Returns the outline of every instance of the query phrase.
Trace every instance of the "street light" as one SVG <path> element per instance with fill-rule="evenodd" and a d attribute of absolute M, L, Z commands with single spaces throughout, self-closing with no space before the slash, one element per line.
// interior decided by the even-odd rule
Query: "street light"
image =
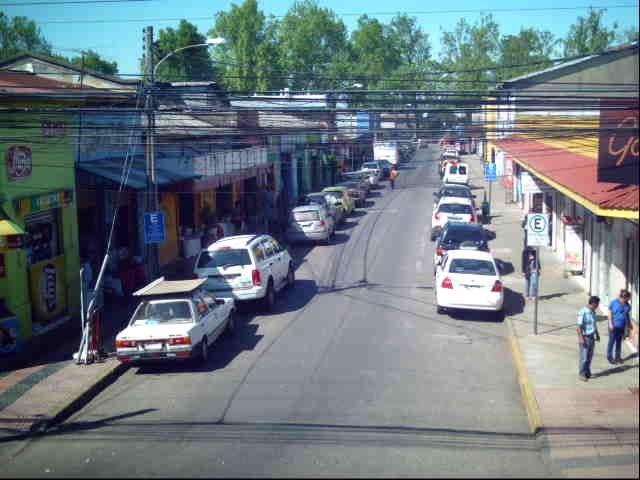
<path fill-rule="evenodd" d="M 199 47 L 207 47 L 211 45 L 217 45 L 224 44 L 228 41 L 222 37 L 216 37 L 214 38 L 207 38 L 205 43 L 195 44 L 181 47 L 170 52 L 161 59 L 155 66 L 153 70 L 153 76 L 155 77 L 157 70 L 161 63 L 167 59 L 174 54 L 184 50 Z"/>

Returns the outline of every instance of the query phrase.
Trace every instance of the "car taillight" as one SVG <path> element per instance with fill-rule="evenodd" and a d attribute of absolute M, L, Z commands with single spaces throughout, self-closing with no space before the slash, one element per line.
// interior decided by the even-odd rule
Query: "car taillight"
<path fill-rule="evenodd" d="M 438 246 L 436 250 L 436 251 L 437 256 L 443 256 L 444 254 L 444 248 L 442 246 Z"/>
<path fill-rule="evenodd" d="M 435 218 L 436 220 L 440 220 L 440 213 L 438 212 L 435 213 Z"/>
<path fill-rule="evenodd" d="M 497 280 L 496 280 L 491 290 L 491 292 L 501 292 L 502 290 L 502 285 L 501 281 Z"/>
<path fill-rule="evenodd" d="M 472 212 L 471 215 L 471 223 L 476 223 L 476 217 L 475 213 Z"/>
<path fill-rule="evenodd" d="M 191 279 L 197 279 L 199 278 L 197 274 L 196 273 L 192 273 L 191 275 Z"/>
<path fill-rule="evenodd" d="M 132 340 L 116 340 L 116 348 L 132 348 L 136 347 L 136 342 Z"/>
<path fill-rule="evenodd" d="M 260 286 L 261 284 L 261 275 L 259 270 L 253 270 L 252 273 L 252 281 L 254 286 Z"/>
<path fill-rule="evenodd" d="M 190 345 L 191 343 L 191 339 L 188 335 L 183 337 L 172 337 L 168 339 L 168 343 L 171 345 Z"/>
<path fill-rule="evenodd" d="M 319 225 L 323 227 L 327 224 L 326 223 L 324 220 L 320 220 L 319 224 L 321 224 Z"/>
<path fill-rule="evenodd" d="M 441 285 L 442 288 L 451 289 L 453 289 L 453 284 L 450 278 L 448 277 L 446 277 L 443 281 Z"/>

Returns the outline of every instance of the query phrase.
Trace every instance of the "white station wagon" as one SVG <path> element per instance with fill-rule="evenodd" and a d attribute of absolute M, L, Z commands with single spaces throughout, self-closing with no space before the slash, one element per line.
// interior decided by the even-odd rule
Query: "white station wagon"
<path fill-rule="evenodd" d="M 226 330 L 233 331 L 235 306 L 233 299 L 219 299 L 201 289 L 205 279 L 168 281 L 161 277 L 132 294 L 142 298 L 127 327 L 116 335 L 116 349 L 118 361 L 125 362 L 190 359 L 194 358 L 206 362 L 210 345 Z"/>

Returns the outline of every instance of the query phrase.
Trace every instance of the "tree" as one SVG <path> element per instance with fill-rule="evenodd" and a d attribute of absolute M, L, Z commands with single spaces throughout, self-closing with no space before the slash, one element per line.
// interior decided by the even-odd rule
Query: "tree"
<path fill-rule="evenodd" d="M 548 67 L 552 63 L 538 63 L 550 60 L 553 56 L 554 51 L 560 40 L 555 38 L 551 32 L 539 30 L 531 27 L 521 29 L 517 35 L 506 35 L 501 38 L 500 45 L 500 58 L 499 62 L 501 66 L 517 65 L 519 66 L 499 71 L 498 78 L 504 79 L 511 78 Z"/>
<path fill-rule="evenodd" d="M 42 35 L 39 28 L 34 21 L 22 16 L 18 16 L 10 18 L 6 16 L 3 12 L 0 12 L 0 58 L 6 58 L 24 51 L 30 51 L 37 53 L 51 54 L 51 46 Z"/>
<path fill-rule="evenodd" d="M 388 27 L 388 36 L 395 46 L 400 54 L 401 62 L 404 65 L 424 65 L 429 59 L 431 49 L 428 36 L 417 23 L 417 19 L 404 14 L 401 14 L 394 17 L 391 21 Z"/>
<path fill-rule="evenodd" d="M 367 77 L 361 82 L 368 88 L 376 88 L 396 69 L 402 65 L 402 61 L 399 43 L 392 40 L 390 29 L 375 18 L 371 18 L 364 14 L 358 18 L 358 25 L 351 35 L 351 43 L 353 51 L 354 61 L 353 69 L 358 73 Z"/>
<path fill-rule="evenodd" d="M 330 66 L 336 56 L 340 56 L 347 47 L 347 31 L 345 25 L 332 10 L 320 7 L 314 0 L 302 0 L 295 2 L 285 15 L 279 26 L 279 56 L 281 60 L 281 64 L 289 74 L 289 86 L 294 89 L 311 88 L 322 88 L 331 83 L 319 77 L 325 76 L 331 70 Z"/>
<path fill-rule="evenodd" d="M 106 74 L 113 75 L 118 73 L 118 66 L 116 61 L 110 62 L 104 59 L 96 52 L 90 49 L 83 52 L 80 56 L 73 57 L 70 61 L 72 64 Z"/>
<path fill-rule="evenodd" d="M 627 43 L 636 42 L 640 40 L 640 33 L 638 29 L 630 27 L 623 32 L 621 36 L 621 43 Z"/>
<path fill-rule="evenodd" d="M 603 16 L 606 9 L 597 10 L 591 9 L 587 17 L 579 16 L 575 24 L 571 25 L 564 43 L 564 55 L 567 57 L 586 55 L 603 50 L 611 46 L 616 37 L 616 33 L 618 26 L 615 21 L 611 29 L 604 25 Z"/>
<path fill-rule="evenodd" d="M 227 39 L 228 43 L 220 46 L 213 52 L 214 58 L 219 63 L 223 81 L 228 89 L 252 92 L 259 88 L 264 89 L 272 86 L 271 77 L 276 74 L 279 66 L 277 24 L 271 16 L 268 20 L 259 8 L 256 0 L 245 0 L 241 5 L 233 4 L 228 12 L 220 12 L 216 14 L 214 27 L 209 31 L 209 36 L 220 36 Z"/>
<path fill-rule="evenodd" d="M 486 89 L 488 81 L 495 81 L 496 77 L 493 67 L 497 66 L 500 54 L 500 42 L 499 27 L 492 15 L 481 15 L 479 20 L 472 25 L 462 18 L 458 21 L 453 31 L 444 31 L 442 35 L 442 44 L 441 65 L 443 69 L 457 71 L 445 77 L 447 82 L 454 81 L 446 88 L 469 89 Z"/>
<path fill-rule="evenodd" d="M 214 79 L 214 70 L 212 60 L 206 47 L 197 47 L 191 49 L 187 49 L 172 55 L 158 67 L 157 79 L 167 81 L 205 81 Z M 198 31 L 195 25 L 183 19 L 176 30 L 170 27 L 159 30 L 158 40 L 154 44 L 154 61 L 158 62 L 167 54 L 179 48 L 191 45 L 202 44 L 206 43 L 206 37 Z"/>

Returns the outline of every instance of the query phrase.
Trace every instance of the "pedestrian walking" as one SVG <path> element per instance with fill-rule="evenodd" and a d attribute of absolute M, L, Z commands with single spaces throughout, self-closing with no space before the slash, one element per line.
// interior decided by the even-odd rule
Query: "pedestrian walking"
<path fill-rule="evenodd" d="M 395 165 L 393 165 L 389 176 L 391 189 L 393 190 L 395 186 L 395 181 L 397 178 L 399 174 L 399 172 L 397 170 L 397 166 Z"/>
<path fill-rule="evenodd" d="M 530 247 L 526 247 L 523 251 L 522 258 L 522 272 L 525 278 L 525 295 L 528 301 L 534 300 L 538 296 L 539 275 L 540 277 L 541 264 L 537 254 L 536 250 Z"/>
<path fill-rule="evenodd" d="M 609 306 L 608 321 L 609 338 L 607 348 L 607 360 L 612 364 L 617 364 L 622 363 L 621 352 L 622 341 L 625 335 L 625 331 L 630 327 L 630 308 L 629 300 L 631 295 L 627 289 L 621 289 L 618 298 L 611 301 Z M 615 358 L 614 355 L 614 345 L 615 347 Z"/>
<path fill-rule="evenodd" d="M 577 330 L 579 342 L 580 359 L 579 360 L 579 379 L 585 382 L 591 377 L 591 363 L 593 356 L 595 342 L 599 342 L 600 338 L 597 327 L 597 320 L 595 311 L 598 307 L 600 300 L 598 296 L 591 296 L 588 300 L 588 305 L 580 310 L 577 317 Z"/>

